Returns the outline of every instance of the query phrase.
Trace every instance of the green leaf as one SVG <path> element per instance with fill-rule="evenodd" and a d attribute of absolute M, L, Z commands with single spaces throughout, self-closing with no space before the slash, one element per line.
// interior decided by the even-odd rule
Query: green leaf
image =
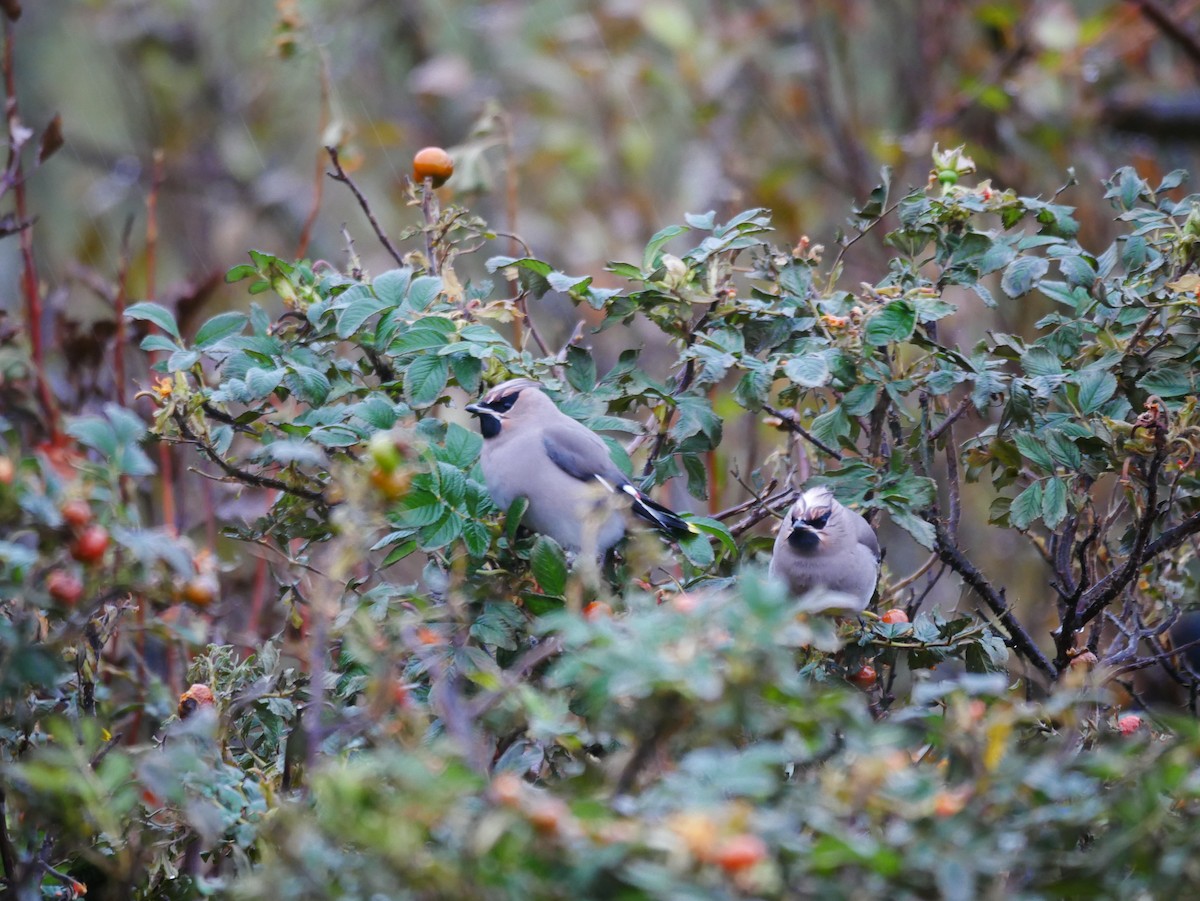
<path fill-rule="evenodd" d="M 1025 530 L 1042 514 L 1043 494 L 1042 483 L 1034 482 L 1027 487 L 1013 499 L 1010 509 L 1010 520 L 1014 528 Z"/>
<path fill-rule="evenodd" d="M 1021 256 L 1012 261 L 1006 268 L 1001 280 L 1001 287 L 1005 294 L 1011 298 L 1016 298 L 1028 293 L 1041 278 L 1049 271 L 1049 261 L 1041 257 L 1027 256 Z"/>
<path fill-rule="evenodd" d="M 657 267 L 659 254 L 663 246 L 672 239 L 685 233 L 689 230 L 686 226 L 671 225 L 657 232 L 646 246 L 643 257 L 643 270 L 649 271 Z"/>
<path fill-rule="evenodd" d="M 868 319 L 864 334 L 866 341 L 872 345 L 881 346 L 894 341 L 904 341 L 912 335 L 916 322 L 916 311 L 907 300 L 897 299 L 890 302 Z"/>
<path fill-rule="evenodd" d="M 689 534 L 678 538 L 678 544 L 681 551 L 690 563 L 701 569 L 706 569 L 714 563 L 715 557 L 712 545 L 707 535 L 702 534 Z"/>
<path fill-rule="evenodd" d="M 792 357 L 784 366 L 784 373 L 791 381 L 804 387 L 813 388 L 823 386 L 829 382 L 831 374 L 826 356 L 822 353 L 811 353 Z"/>
<path fill-rule="evenodd" d="M 357 331 L 373 315 L 388 307 L 383 300 L 368 296 L 364 296 L 352 301 L 338 313 L 336 333 L 343 340 L 347 339 Z"/>
<path fill-rule="evenodd" d="M 1078 386 L 1078 405 L 1081 413 L 1087 414 L 1095 412 L 1109 400 L 1115 393 L 1118 387 L 1118 383 L 1114 374 L 1109 371 L 1098 369 L 1080 371 L 1071 378 Z"/>
<path fill-rule="evenodd" d="M 1061 478 L 1053 477 L 1046 481 L 1043 491 L 1041 510 L 1043 519 L 1048 528 L 1055 529 L 1065 518 L 1067 514 L 1067 485 Z"/>
<path fill-rule="evenodd" d="M 200 328 L 195 337 L 195 345 L 200 348 L 206 348 L 227 337 L 241 332 L 248 321 L 247 314 L 232 311 L 219 314 L 205 322 Z"/>
<path fill-rule="evenodd" d="M 908 511 L 898 510 L 889 508 L 888 513 L 893 522 L 911 536 L 919 545 L 928 550 L 933 550 L 936 542 L 936 531 L 933 525 L 916 514 Z"/>
<path fill-rule="evenodd" d="M 416 358 L 407 368 L 404 375 L 404 393 L 411 406 L 419 408 L 428 406 L 436 400 L 445 386 L 449 375 L 449 366 L 445 357 L 427 355 Z"/>
<path fill-rule="evenodd" d="M 375 277 L 371 286 L 377 298 L 389 307 L 398 307 L 404 300 L 412 278 L 413 271 L 409 266 L 386 271 Z"/>
<path fill-rule="evenodd" d="M 150 321 L 169 334 L 177 340 L 181 339 L 180 333 L 173 314 L 164 307 L 152 302 L 139 302 L 125 309 L 125 316 L 130 319 Z"/>
<path fill-rule="evenodd" d="M 528 499 L 524 497 L 517 497 L 509 507 L 505 515 L 505 534 L 510 544 L 514 542 L 524 514 L 529 504 Z"/>
<path fill-rule="evenodd" d="M 408 293 L 408 303 L 413 310 L 422 311 L 426 309 L 438 295 L 443 286 L 442 278 L 433 276 L 421 276 L 412 280 Z"/>
<path fill-rule="evenodd" d="M 324 403 L 328 396 L 331 387 L 328 378 L 321 372 L 313 368 L 305 366 L 294 366 L 289 374 L 284 377 L 283 381 L 292 393 L 314 406 L 318 406 Z"/>
<path fill-rule="evenodd" d="M 1177 367 L 1163 367 L 1152 371 L 1138 381 L 1139 387 L 1149 393 L 1163 397 L 1175 397 L 1189 394 L 1194 391 L 1191 374 L 1187 371 Z"/>
<path fill-rule="evenodd" d="M 562 596 L 565 592 L 568 570 L 563 549 L 550 537 L 543 535 L 538 537 L 530 554 L 531 571 L 543 593 L 553 596 Z"/>

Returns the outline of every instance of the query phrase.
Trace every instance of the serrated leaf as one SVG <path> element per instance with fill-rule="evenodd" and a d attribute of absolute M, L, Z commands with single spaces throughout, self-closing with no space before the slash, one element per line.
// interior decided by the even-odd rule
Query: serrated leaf
<path fill-rule="evenodd" d="M 231 311 L 219 314 L 205 322 L 200 328 L 195 337 L 195 345 L 200 348 L 206 348 L 229 336 L 241 332 L 249 319 L 244 313 Z"/>
<path fill-rule="evenodd" d="M 323 404 L 327 398 L 331 387 L 329 380 L 323 373 L 311 367 L 305 366 L 294 366 L 283 380 L 291 392 L 308 403 L 317 406 Z"/>
<path fill-rule="evenodd" d="M 1005 269 L 1001 282 L 1001 287 L 1005 294 L 1011 298 L 1016 298 L 1028 293 L 1041 278 L 1049 271 L 1049 261 L 1041 257 L 1021 256 L 1012 261 Z"/>
<path fill-rule="evenodd" d="M 420 311 L 425 310 L 437 296 L 443 287 L 442 278 L 434 276 L 421 276 L 412 280 L 408 290 L 408 304 L 413 310 Z"/>
<path fill-rule="evenodd" d="M 1189 394 L 1194 391 L 1191 375 L 1186 371 L 1176 367 L 1163 367 L 1152 371 L 1138 381 L 1138 386 L 1148 393 L 1164 397 L 1175 397 Z"/>
<path fill-rule="evenodd" d="M 391 308 L 398 307 L 404 300 L 412 278 L 413 271 L 409 266 L 386 271 L 375 277 L 371 286 L 377 298 Z"/>
<path fill-rule="evenodd" d="M 911 536 L 919 545 L 928 550 L 933 550 L 936 542 L 936 531 L 933 525 L 914 513 L 900 510 L 888 509 L 889 516 L 895 524 Z"/>
<path fill-rule="evenodd" d="M 373 297 L 365 296 L 352 301 L 338 313 L 336 332 L 339 338 L 345 340 L 355 333 L 369 318 L 387 307 L 385 302 Z"/>
<path fill-rule="evenodd" d="M 434 403 L 446 385 L 449 373 L 449 366 L 445 357 L 426 355 L 415 358 L 404 373 L 404 390 L 406 398 L 413 407 L 424 407 Z"/>
<path fill-rule="evenodd" d="M 170 311 L 158 304 L 151 302 L 140 302 L 128 307 L 124 312 L 128 319 L 150 321 L 179 341 L 181 337 L 174 315 Z"/>
<path fill-rule="evenodd" d="M 1108 371 L 1096 369 L 1079 372 L 1073 376 L 1073 380 L 1078 386 L 1078 404 L 1081 413 L 1087 414 L 1095 412 L 1109 400 L 1115 393 L 1118 387 L 1118 383 L 1114 374 Z"/>
<path fill-rule="evenodd" d="M 885 345 L 890 342 L 904 341 L 912 335 L 916 322 L 916 311 L 908 301 L 897 299 L 890 302 L 868 319 L 864 333 L 865 340 L 869 343 L 878 346 Z"/>
<path fill-rule="evenodd" d="M 1010 520 L 1014 528 L 1025 530 L 1042 514 L 1043 492 L 1042 484 L 1037 481 L 1028 486 L 1014 498 L 1010 507 Z"/>
<path fill-rule="evenodd" d="M 543 535 L 538 537 L 530 554 L 531 571 L 543 593 L 553 596 L 562 596 L 565 592 L 568 570 L 563 549 L 550 537 Z"/>
<path fill-rule="evenodd" d="M 804 387 L 813 388 L 823 386 L 829 382 L 831 374 L 826 356 L 821 353 L 811 353 L 793 357 L 784 365 L 784 373 L 791 381 Z"/>
<path fill-rule="evenodd" d="M 1043 490 L 1041 509 L 1043 520 L 1048 528 L 1055 529 L 1065 518 L 1067 514 L 1067 486 L 1061 478 L 1053 477 L 1046 481 Z"/>

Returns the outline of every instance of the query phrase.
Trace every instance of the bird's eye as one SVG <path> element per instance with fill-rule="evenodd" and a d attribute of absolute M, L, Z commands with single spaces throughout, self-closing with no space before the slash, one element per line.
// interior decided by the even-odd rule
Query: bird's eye
<path fill-rule="evenodd" d="M 501 413 L 509 411 L 515 403 L 519 393 L 518 391 L 513 391 L 486 403 L 485 406 L 491 409 Z"/>
<path fill-rule="evenodd" d="M 831 510 L 826 510 L 819 514 L 808 519 L 807 520 L 808 524 L 815 529 L 821 529 L 825 527 L 831 515 Z"/>

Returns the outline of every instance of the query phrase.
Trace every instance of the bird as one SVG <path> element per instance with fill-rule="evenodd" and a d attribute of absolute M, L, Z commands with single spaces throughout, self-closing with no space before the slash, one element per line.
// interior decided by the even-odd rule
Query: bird
<path fill-rule="evenodd" d="M 551 537 L 566 550 L 603 556 L 625 536 L 625 521 L 621 511 L 610 503 L 610 495 L 626 498 L 634 513 L 674 539 L 699 532 L 695 527 L 639 490 L 616 466 L 601 436 L 560 411 L 534 380 L 516 377 L 489 390 L 479 402 L 466 405 L 466 410 L 478 418 L 483 441 L 481 465 L 487 489 L 498 508 L 507 509 L 521 496 L 529 502 L 522 522 L 535 532 Z"/>
<path fill-rule="evenodd" d="M 777 535 L 769 568 L 769 576 L 785 584 L 793 595 L 800 595 L 817 588 L 824 588 L 844 595 L 851 600 L 840 608 L 849 612 L 860 613 L 867 607 L 874 594 L 878 578 L 881 553 L 875 531 L 861 515 L 838 502 L 827 487 L 812 487 L 803 491 L 790 508 Z"/>

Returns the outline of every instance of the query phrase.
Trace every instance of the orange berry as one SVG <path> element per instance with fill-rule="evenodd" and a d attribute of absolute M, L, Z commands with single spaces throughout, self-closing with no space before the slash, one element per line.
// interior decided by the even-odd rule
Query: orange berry
<path fill-rule="evenodd" d="M 968 792 L 964 790 L 952 791 L 943 790 L 937 793 L 934 800 L 934 814 L 939 817 L 950 817 L 960 812 L 965 806 L 968 799 Z"/>
<path fill-rule="evenodd" d="M 586 619 L 591 621 L 601 618 L 611 618 L 613 615 L 613 608 L 605 602 L 597 600 L 589 603 L 583 608 L 583 614 Z"/>
<path fill-rule="evenodd" d="M 1135 714 L 1127 714 L 1120 717 L 1117 722 L 1118 729 L 1123 736 L 1131 736 L 1137 732 L 1142 726 L 1142 721 L 1141 717 Z"/>
<path fill-rule="evenodd" d="M 881 617 L 881 621 L 888 624 L 907 623 L 910 621 L 908 615 L 903 609 L 897 608 L 893 608 L 886 611 Z"/>
<path fill-rule="evenodd" d="M 162 800 L 155 792 L 148 788 L 143 788 L 141 792 L 141 799 L 149 808 L 158 808 L 163 806 Z"/>
<path fill-rule="evenodd" d="M 218 594 L 219 584 L 215 576 L 211 574 L 202 574 L 188 580 L 185 584 L 182 593 L 184 600 L 196 606 L 202 607 L 211 604 Z"/>
<path fill-rule="evenodd" d="M 413 179 L 418 183 L 423 183 L 426 177 L 431 178 L 433 187 L 438 188 L 450 178 L 454 170 L 453 162 L 449 154 L 443 149 L 439 147 L 426 147 L 416 153 L 413 160 Z"/>
<path fill-rule="evenodd" d="M 416 635 L 417 639 L 421 644 L 428 645 L 435 645 L 443 643 L 443 638 L 438 632 L 428 627 L 423 626 L 417 629 Z"/>
<path fill-rule="evenodd" d="M 877 677 L 877 673 L 873 666 L 868 664 L 863 666 L 850 676 L 850 680 L 859 687 L 865 689 L 869 689 L 875 685 Z"/>
<path fill-rule="evenodd" d="M 177 711 L 180 719 L 185 720 L 202 707 L 215 707 L 215 697 L 210 687 L 202 683 L 194 683 L 181 695 Z"/>
<path fill-rule="evenodd" d="M 671 604 L 678 612 L 686 614 L 694 612 L 699 605 L 698 599 L 695 595 L 683 592 L 674 596 L 671 600 Z"/>
<path fill-rule="evenodd" d="M 381 467 L 372 468 L 369 478 L 372 484 L 385 499 L 393 501 L 403 498 L 408 492 L 411 481 L 411 473 L 403 469 L 394 469 L 389 471 Z"/>
<path fill-rule="evenodd" d="M 500 805 L 512 808 L 518 805 L 523 789 L 523 780 L 510 770 L 494 775 L 490 788 L 491 797 Z"/>
<path fill-rule="evenodd" d="M 766 858 L 768 849 L 764 841 L 756 835 L 745 833 L 735 835 L 723 842 L 716 852 L 715 859 L 718 865 L 728 873 L 738 873 L 756 865 Z"/>
<path fill-rule="evenodd" d="M 564 821 L 569 814 L 567 806 L 562 800 L 552 797 L 541 797 L 532 803 L 528 809 L 527 814 L 530 822 L 537 831 L 550 834 L 558 833 L 562 827 Z"/>
<path fill-rule="evenodd" d="M 9 456 L 0 456 L 0 484 L 10 485 L 13 481 L 15 476 L 15 465 Z"/>

